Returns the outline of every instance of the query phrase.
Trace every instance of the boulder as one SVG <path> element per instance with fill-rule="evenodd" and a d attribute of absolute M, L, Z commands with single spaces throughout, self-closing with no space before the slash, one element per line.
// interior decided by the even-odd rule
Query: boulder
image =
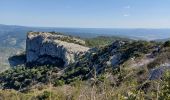
<path fill-rule="evenodd" d="M 154 80 L 161 79 L 163 75 L 166 70 L 170 70 L 170 64 L 168 63 L 164 63 L 166 64 L 163 64 L 157 68 L 156 68 L 151 71 L 149 79 L 152 80 Z"/>

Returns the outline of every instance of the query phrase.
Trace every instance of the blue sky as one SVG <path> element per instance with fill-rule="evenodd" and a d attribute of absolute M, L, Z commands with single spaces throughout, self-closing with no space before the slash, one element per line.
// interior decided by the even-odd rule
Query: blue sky
<path fill-rule="evenodd" d="M 170 0 L 0 0 L 0 24 L 18 25 L 31 26 L 35 26 L 60 27 L 72 27 L 95 28 L 170 28 Z"/>

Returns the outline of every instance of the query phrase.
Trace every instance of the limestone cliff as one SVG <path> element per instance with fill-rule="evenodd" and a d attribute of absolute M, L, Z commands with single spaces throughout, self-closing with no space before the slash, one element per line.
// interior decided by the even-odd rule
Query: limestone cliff
<path fill-rule="evenodd" d="M 50 64 L 61 67 L 66 66 L 71 63 L 75 62 L 79 57 L 81 55 L 90 49 L 87 47 L 83 46 L 84 42 L 85 41 L 75 38 L 58 34 L 53 33 L 41 32 L 29 32 L 27 36 L 26 45 L 26 61 L 27 65 L 39 65 Z"/>

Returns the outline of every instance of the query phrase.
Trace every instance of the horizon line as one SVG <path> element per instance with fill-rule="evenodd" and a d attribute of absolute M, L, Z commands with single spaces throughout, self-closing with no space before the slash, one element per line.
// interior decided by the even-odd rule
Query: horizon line
<path fill-rule="evenodd" d="M 159 27 L 75 27 L 65 26 L 67 27 L 59 26 L 35 26 L 31 25 L 33 26 L 29 25 L 24 25 L 10 24 L 0 24 L 0 25 L 9 26 L 15 26 L 22 27 L 26 27 L 30 28 L 28 27 L 33 28 L 71 28 L 75 29 L 73 28 L 87 29 L 170 29 L 170 26 L 169 28 L 163 27 L 157 28 Z"/>

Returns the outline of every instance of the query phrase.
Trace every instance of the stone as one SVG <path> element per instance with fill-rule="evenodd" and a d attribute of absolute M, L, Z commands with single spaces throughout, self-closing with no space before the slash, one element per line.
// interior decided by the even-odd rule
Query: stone
<path fill-rule="evenodd" d="M 152 80 L 154 80 L 161 79 L 163 75 L 166 70 L 170 70 L 170 64 L 165 63 L 165 64 L 160 65 L 159 67 L 154 69 L 151 71 L 149 79 Z"/>

